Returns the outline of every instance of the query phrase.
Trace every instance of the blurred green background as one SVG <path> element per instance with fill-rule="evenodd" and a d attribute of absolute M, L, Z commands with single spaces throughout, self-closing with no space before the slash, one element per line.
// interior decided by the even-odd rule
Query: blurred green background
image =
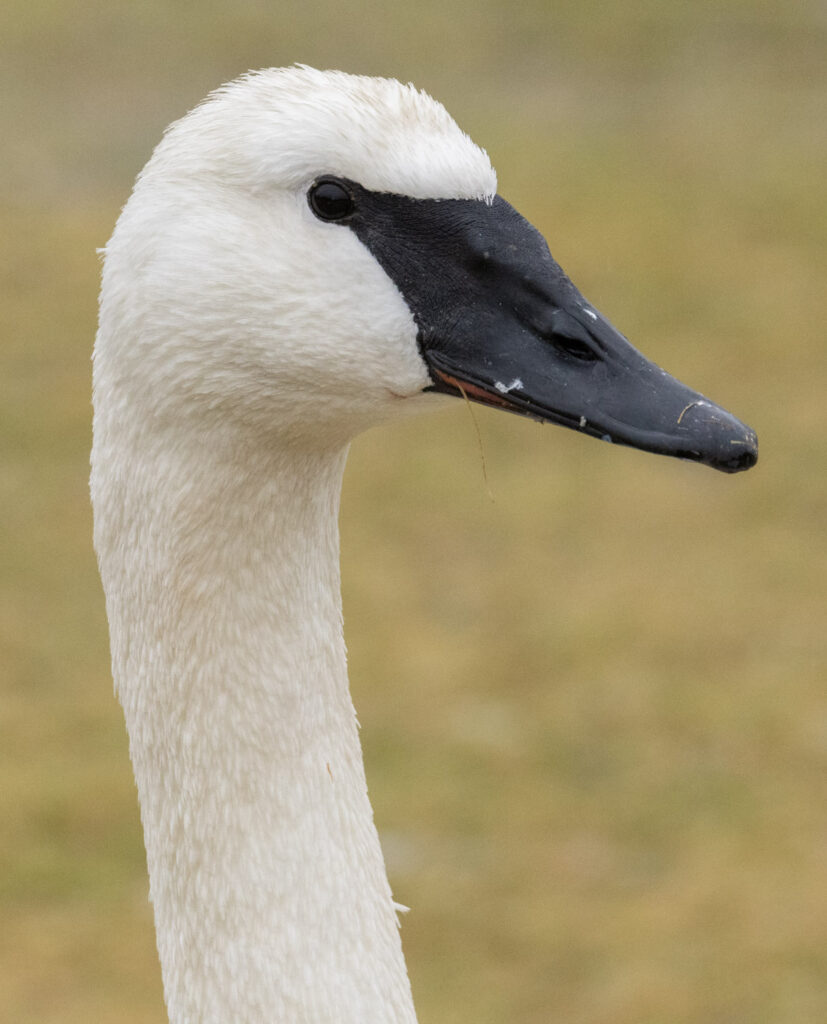
<path fill-rule="evenodd" d="M 825 580 L 825 159 L 827 18 L 822 2 L 741 0 L 460 2 L 336 3 L 4 0 L 0 13 L 0 882 L 0 1020 L 24 1024 L 165 1021 L 136 801 L 119 706 L 112 695 L 103 604 L 91 547 L 87 479 L 90 426 L 89 377 L 101 246 L 161 130 L 215 86 L 249 68 L 298 62 L 413 80 L 442 100 L 498 167 L 501 192 L 538 226 L 584 293 L 651 357 L 755 426 L 762 444 L 759 467 L 740 478 L 595 443 L 578 435 L 478 409 L 492 501 L 486 489 L 474 427 L 464 405 L 360 438 L 351 455 L 342 513 L 346 631 L 371 789 L 396 898 L 412 907 L 402 931 L 422 1024 L 767 1024 L 822 1024 L 827 1018 L 827 750 Z"/>

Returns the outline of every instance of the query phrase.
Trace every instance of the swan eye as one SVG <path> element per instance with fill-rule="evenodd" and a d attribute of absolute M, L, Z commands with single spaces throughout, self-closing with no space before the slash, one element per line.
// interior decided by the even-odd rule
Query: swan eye
<path fill-rule="evenodd" d="M 308 202 L 314 214 L 320 219 L 326 221 L 342 221 L 349 217 L 354 211 L 354 201 L 352 195 L 345 185 L 336 179 L 330 178 L 323 178 L 313 183 L 308 192 Z"/>

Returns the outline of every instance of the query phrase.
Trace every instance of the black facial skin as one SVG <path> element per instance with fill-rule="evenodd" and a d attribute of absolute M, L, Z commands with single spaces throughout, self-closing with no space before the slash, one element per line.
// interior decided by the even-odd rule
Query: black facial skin
<path fill-rule="evenodd" d="M 757 437 L 750 428 L 646 359 L 587 302 L 552 257 L 543 236 L 499 195 L 489 204 L 476 200 L 421 200 L 395 194 L 372 192 L 347 179 L 324 177 L 313 184 L 307 198 L 314 209 L 314 188 L 334 216 L 315 215 L 351 228 L 399 288 L 417 324 L 419 345 L 433 382 L 428 390 L 460 395 L 543 421 L 557 423 L 605 440 L 699 462 L 729 473 L 751 468 L 757 460 Z"/>

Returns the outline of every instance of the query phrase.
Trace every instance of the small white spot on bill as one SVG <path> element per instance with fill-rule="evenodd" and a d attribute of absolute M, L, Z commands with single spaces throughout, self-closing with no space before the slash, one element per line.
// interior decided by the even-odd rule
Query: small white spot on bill
<path fill-rule="evenodd" d="M 522 390 L 524 386 L 522 380 L 517 378 L 507 385 L 500 381 L 495 382 L 495 389 L 503 395 L 515 390 Z"/>

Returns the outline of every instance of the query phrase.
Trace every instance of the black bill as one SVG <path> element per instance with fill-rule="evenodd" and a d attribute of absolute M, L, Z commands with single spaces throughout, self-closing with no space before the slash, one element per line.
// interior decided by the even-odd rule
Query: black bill
<path fill-rule="evenodd" d="M 684 385 L 641 355 L 610 323 L 587 302 L 552 257 L 541 234 L 498 195 L 491 204 L 473 200 L 420 200 L 393 194 L 371 192 L 352 182 L 342 182 L 350 192 L 353 208 L 346 221 L 398 286 L 419 327 L 419 344 L 433 381 L 431 390 L 460 395 L 543 421 L 557 423 L 608 441 L 699 462 L 729 473 L 751 468 L 758 458 L 756 433 L 720 407 Z"/>

